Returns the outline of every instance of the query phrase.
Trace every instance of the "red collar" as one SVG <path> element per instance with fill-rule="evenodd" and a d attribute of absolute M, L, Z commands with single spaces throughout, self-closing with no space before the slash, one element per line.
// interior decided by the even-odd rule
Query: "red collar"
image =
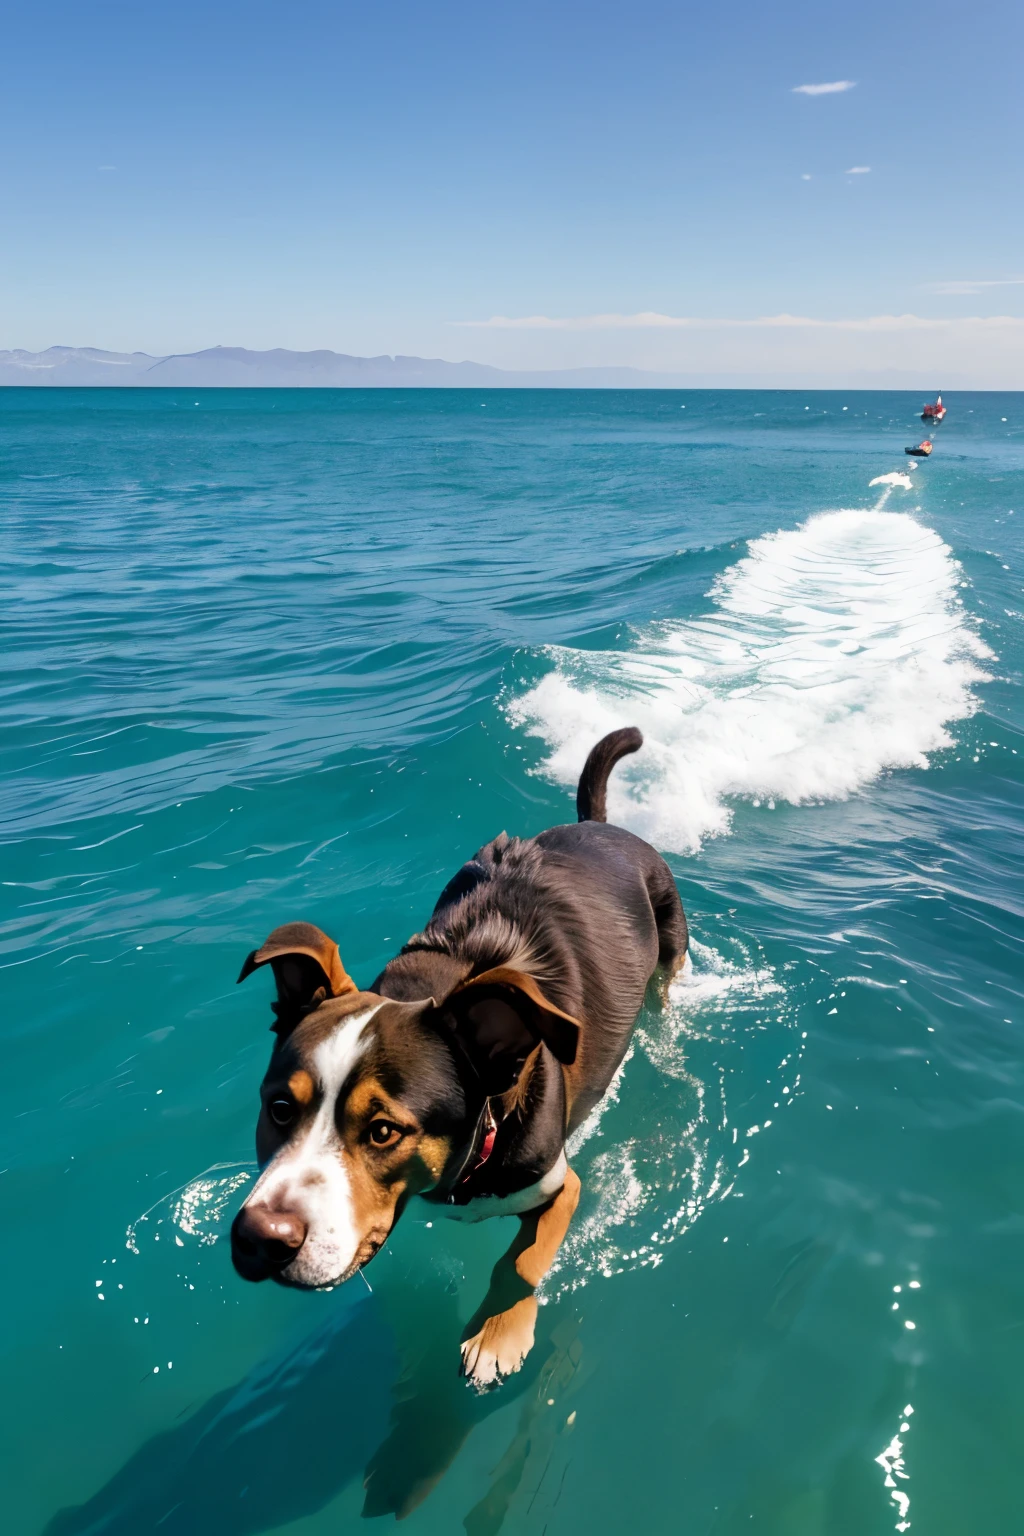
<path fill-rule="evenodd" d="M 498 1124 L 491 1108 L 491 1102 L 489 1098 L 485 1102 L 481 1115 L 481 1122 L 484 1132 L 479 1151 L 475 1161 L 463 1175 L 459 1182 L 464 1184 L 485 1165 L 492 1153 L 498 1128 Z"/>
<path fill-rule="evenodd" d="M 493 1151 L 499 1123 L 496 1119 L 491 1106 L 491 1100 L 487 1099 L 482 1107 L 474 1140 L 475 1149 L 479 1137 L 479 1149 L 474 1157 L 471 1151 L 464 1170 L 457 1180 L 450 1199 L 454 1200 L 456 1190 L 461 1190 L 479 1171 L 488 1161 Z"/>

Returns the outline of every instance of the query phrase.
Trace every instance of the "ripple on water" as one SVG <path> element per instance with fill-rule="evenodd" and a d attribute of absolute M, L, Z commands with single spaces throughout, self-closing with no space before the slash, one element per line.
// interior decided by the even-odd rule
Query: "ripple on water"
<path fill-rule="evenodd" d="M 750 1159 L 752 1138 L 770 1129 L 773 1117 L 799 1094 L 805 1038 L 798 1029 L 799 983 L 781 980 L 756 943 L 726 930 L 714 932 L 715 944 L 692 940 L 686 971 L 672 984 L 664 1009 L 644 1011 L 630 1049 L 604 1101 L 571 1138 L 568 1149 L 583 1186 L 579 1211 L 542 1290 L 542 1300 L 549 1302 L 590 1282 L 662 1263 L 665 1248 L 688 1231 L 708 1207 L 732 1194 L 738 1173 Z M 622 1081 L 642 1063 L 654 1070 L 648 1092 L 623 1096 Z M 731 1111 L 733 1099 L 744 1106 L 744 1124 Z M 762 1118 L 748 1123 L 751 1104 Z M 713 920 L 703 920 L 702 931 L 715 930 Z"/>

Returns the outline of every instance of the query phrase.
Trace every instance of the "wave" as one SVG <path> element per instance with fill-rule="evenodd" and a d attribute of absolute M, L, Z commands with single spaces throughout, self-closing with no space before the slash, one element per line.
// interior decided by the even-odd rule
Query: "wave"
<path fill-rule="evenodd" d="M 529 692 L 505 705 L 512 722 L 543 739 L 551 751 L 539 771 L 564 784 L 575 784 L 588 749 L 601 734 L 627 723 L 642 727 L 645 751 L 617 769 L 609 789 L 609 817 L 669 852 L 692 853 L 708 838 L 729 832 L 734 799 L 797 805 L 846 798 L 888 770 L 928 766 L 928 754 L 954 745 L 947 726 L 978 709 L 972 686 L 988 677 L 981 664 L 990 654 L 963 608 L 961 567 L 939 535 L 908 515 L 883 510 L 888 490 L 877 508 L 819 513 L 797 528 L 751 540 L 747 555 L 719 576 L 708 595 L 714 607 L 704 618 L 653 623 L 637 633 L 633 647 L 623 653 L 546 648 L 554 667 Z"/>

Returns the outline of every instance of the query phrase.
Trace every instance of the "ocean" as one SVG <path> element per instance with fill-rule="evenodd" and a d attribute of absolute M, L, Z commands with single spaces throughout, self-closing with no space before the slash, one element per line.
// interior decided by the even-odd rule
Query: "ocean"
<path fill-rule="evenodd" d="M 732 1535 L 947 1536 L 1021 1529 L 1024 1510 L 1016 1459 L 1024 1426 L 1024 1075 L 1021 940 L 1024 935 L 1024 395 L 951 395 L 932 459 L 911 470 L 902 449 L 923 435 L 919 397 L 890 392 L 0 390 L 3 586 L 1 963 L 5 998 L 0 1192 L 10 1247 L 3 1269 L 4 1529 L 35 1535 L 325 1536 L 398 1513 L 422 1536 Z M 450 874 L 486 840 L 574 819 L 574 778 L 597 737 L 625 723 L 642 727 L 645 749 L 615 770 L 609 816 L 654 842 L 673 866 L 691 926 L 692 968 L 641 1022 L 614 1090 L 570 1148 L 584 1197 L 543 1298 L 535 1348 L 521 1374 L 481 1398 L 457 1378 L 458 1339 L 513 1224 L 449 1225 L 414 1203 L 364 1278 L 326 1295 L 247 1285 L 232 1270 L 225 1233 L 253 1173 L 256 1095 L 269 1050 L 269 980 L 234 986 L 244 956 L 279 922 L 305 918 L 327 929 L 363 986 L 423 921 Z"/>

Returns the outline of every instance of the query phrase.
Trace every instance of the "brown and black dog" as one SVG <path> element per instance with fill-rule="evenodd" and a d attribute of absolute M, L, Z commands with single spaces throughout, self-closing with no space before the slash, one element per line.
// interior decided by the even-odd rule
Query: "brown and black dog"
<path fill-rule="evenodd" d="M 262 1173 L 232 1225 L 232 1259 L 242 1277 L 308 1288 L 333 1287 L 353 1276 L 382 1246 L 410 1197 L 417 1194 L 442 1214 L 469 1220 L 515 1213 L 522 1223 L 462 1344 L 462 1371 L 481 1389 L 517 1370 L 533 1344 L 537 1288 L 559 1249 L 578 1201 L 580 1181 L 566 1163 L 565 1142 L 602 1098 L 623 1058 L 648 984 L 658 970 L 669 976 L 686 958 L 687 927 L 676 885 L 664 860 L 642 839 L 604 822 L 607 779 L 617 760 L 643 745 L 640 731 L 625 728 L 602 738 L 587 758 L 577 793 L 579 824 L 555 827 L 526 842 L 501 834 L 459 870 L 441 894 L 426 930 L 411 939 L 365 992 L 345 973 L 336 944 L 310 923 L 285 924 L 247 958 L 239 981 L 269 962 L 277 985 L 275 1044 L 263 1086 L 256 1148 Z"/>

